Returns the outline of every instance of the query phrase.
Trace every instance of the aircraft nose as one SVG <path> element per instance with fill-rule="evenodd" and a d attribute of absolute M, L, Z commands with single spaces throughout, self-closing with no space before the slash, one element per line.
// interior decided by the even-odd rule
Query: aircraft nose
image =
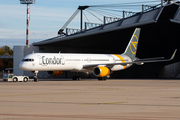
<path fill-rule="evenodd" d="M 19 68 L 22 69 L 23 68 L 22 65 L 22 61 L 19 65 Z"/>
<path fill-rule="evenodd" d="M 25 64 L 24 65 L 22 61 L 19 65 L 20 69 L 25 70 L 26 69 Z"/>

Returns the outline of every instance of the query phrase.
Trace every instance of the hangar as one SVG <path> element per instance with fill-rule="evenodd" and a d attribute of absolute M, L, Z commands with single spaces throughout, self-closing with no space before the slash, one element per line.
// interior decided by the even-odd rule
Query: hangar
<path fill-rule="evenodd" d="M 18 66 L 19 61 L 26 55 L 32 52 L 46 52 L 50 53 L 62 51 L 60 52 L 65 53 L 123 53 L 135 28 L 137 27 L 141 28 L 140 41 L 138 46 L 137 57 L 143 59 L 141 58 L 161 57 L 170 58 L 174 50 L 178 49 L 177 53 L 174 60 L 169 62 L 157 63 L 149 63 L 141 66 L 135 65 L 128 69 L 116 72 L 111 75 L 111 78 L 180 78 L 180 62 L 179 41 L 180 19 L 180 2 L 175 2 L 167 5 L 150 7 L 150 8 L 141 12 L 135 14 L 129 17 L 125 18 L 109 23 L 105 24 L 89 29 L 87 29 L 71 34 L 66 33 L 66 35 L 59 36 L 45 40 L 39 42 L 33 43 L 33 46 L 14 46 L 14 69 L 15 74 L 23 74 L 29 75 L 31 73 L 19 70 Z M 71 73 L 68 72 L 61 77 L 70 77 Z M 39 77 L 46 77 L 45 73 L 39 73 Z"/>

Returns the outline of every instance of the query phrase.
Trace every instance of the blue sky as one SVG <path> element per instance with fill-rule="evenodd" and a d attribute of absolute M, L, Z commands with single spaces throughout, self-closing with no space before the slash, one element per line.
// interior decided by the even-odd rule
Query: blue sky
<path fill-rule="evenodd" d="M 49 38 L 56 37 L 58 31 L 65 23 L 75 11 L 78 7 L 80 4 L 81 6 L 88 5 L 99 5 L 108 4 L 125 3 L 132 2 L 132 0 L 79 0 L 36 0 L 35 4 L 31 5 L 30 9 L 30 24 L 29 31 L 30 29 L 29 38 L 29 43 L 32 44 L 30 43 L 41 41 Z M 0 47 L 6 45 L 10 46 L 12 49 L 14 45 L 25 45 L 26 35 L 26 10 L 27 6 L 23 4 L 22 3 L 21 5 L 19 0 L 0 0 Z M 69 28 L 79 28 L 79 14 L 72 22 L 68 27 Z M 122 8 L 122 10 L 135 11 L 135 12 L 140 11 L 141 11 L 141 7 L 137 6 L 139 7 L 134 7 Z M 92 16 L 85 14 L 91 18 L 89 18 L 90 22 L 95 23 L 99 23 L 100 21 Z M 133 0 L 133 2 L 138 2 L 143 1 L 145 0 Z M 156 4 L 160 3 L 160 1 L 158 2 L 153 2 L 150 4 Z M 154 1 L 152 0 L 147 0 L 150 1 Z"/>

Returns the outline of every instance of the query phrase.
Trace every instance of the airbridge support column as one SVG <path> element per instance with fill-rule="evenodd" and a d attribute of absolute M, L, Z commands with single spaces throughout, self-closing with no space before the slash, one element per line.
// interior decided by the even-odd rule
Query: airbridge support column
<path fill-rule="evenodd" d="M 13 54 L 13 67 L 14 75 L 23 75 L 24 73 L 24 71 L 19 68 L 19 64 L 22 59 L 23 59 L 24 55 L 24 46 L 14 46 L 13 49 L 14 53 Z"/>

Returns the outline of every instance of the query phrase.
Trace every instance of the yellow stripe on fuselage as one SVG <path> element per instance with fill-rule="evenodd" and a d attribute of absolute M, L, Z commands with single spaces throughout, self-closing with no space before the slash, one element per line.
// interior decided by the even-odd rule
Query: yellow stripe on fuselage
<path fill-rule="evenodd" d="M 122 62 L 123 63 L 125 63 L 125 61 L 123 57 L 117 54 L 112 54 L 119 58 Z M 122 66 L 124 67 L 125 70 L 126 68 L 126 66 Z"/>

